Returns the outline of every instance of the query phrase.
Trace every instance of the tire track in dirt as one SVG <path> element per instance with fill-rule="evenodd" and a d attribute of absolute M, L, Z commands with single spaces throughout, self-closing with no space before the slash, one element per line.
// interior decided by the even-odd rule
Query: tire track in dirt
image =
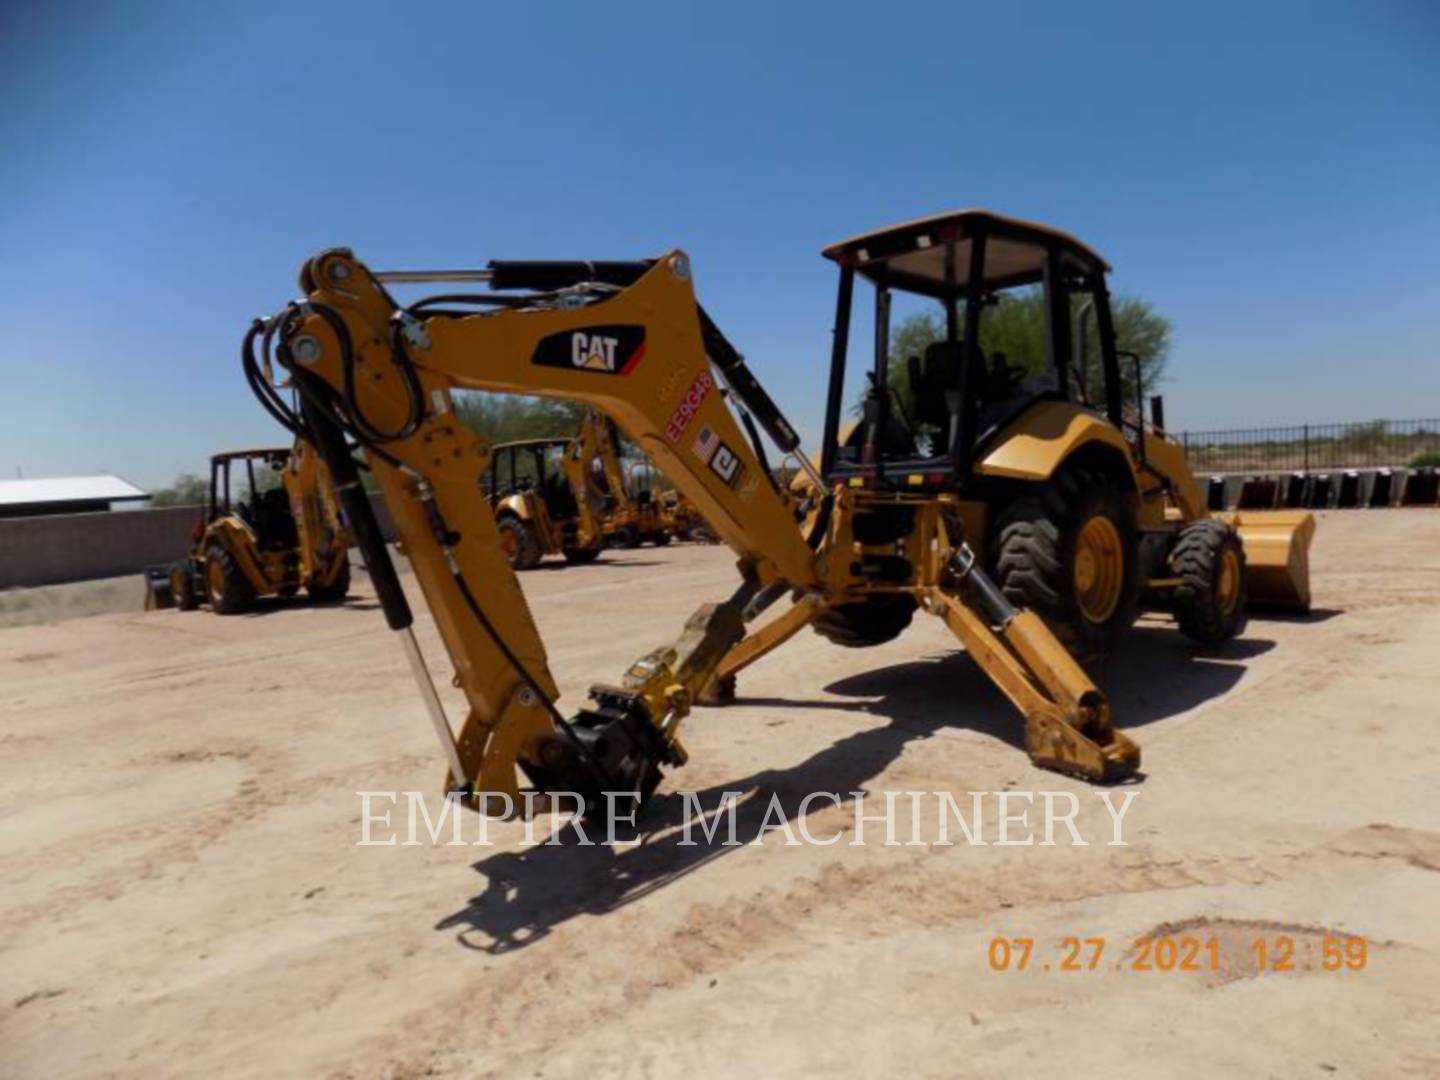
<path fill-rule="evenodd" d="M 550 1041 L 545 1030 L 529 1031 L 535 1016 L 547 1015 L 547 997 L 576 966 L 587 966 L 591 987 L 617 987 L 600 993 L 584 1011 L 566 1014 L 567 1030 L 573 1035 L 587 1028 L 621 1023 L 647 1000 L 752 961 L 778 957 L 822 928 L 826 933 L 878 939 L 912 928 L 930 929 L 1011 909 L 1072 904 L 1090 899 L 1233 884 L 1254 885 L 1342 869 L 1347 859 L 1394 859 L 1440 872 L 1440 834 L 1377 825 L 1344 834 L 1315 847 L 1269 855 L 1166 857 L 1140 846 L 1082 867 L 1028 868 L 1023 876 L 1004 864 L 958 875 L 932 858 L 882 866 L 856 867 L 833 863 L 784 889 L 764 890 L 732 903 L 695 903 L 658 939 L 616 949 L 613 938 L 628 928 L 619 925 L 602 941 L 593 922 L 587 929 L 568 928 L 530 951 L 509 955 L 521 961 L 487 969 L 482 985 L 440 999 L 398 1021 L 394 1032 L 379 1033 L 365 1058 L 387 1060 L 386 1075 L 404 1077 L 454 1071 L 468 1076 L 507 1073 L 511 1064 L 477 1070 L 474 1041 L 454 1034 L 477 1025 L 504 1034 L 508 1063 L 544 1052 Z M 418 1042 L 434 1048 L 417 1054 L 402 1051 Z M 338 1080 L 353 1075 L 342 1066 L 330 1075 Z M 1379 942 L 1381 948 L 1403 947 L 1395 942 Z M 617 950 L 625 964 L 615 965 Z"/>

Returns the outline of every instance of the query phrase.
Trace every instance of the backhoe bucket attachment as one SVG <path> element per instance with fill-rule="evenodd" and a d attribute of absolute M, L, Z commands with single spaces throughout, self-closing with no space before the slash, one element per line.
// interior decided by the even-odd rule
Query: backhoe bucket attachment
<path fill-rule="evenodd" d="M 1315 519 L 1311 513 L 1302 511 L 1241 511 L 1230 514 L 1218 515 L 1231 523 L 1239 533 L 1246 558 L 1246 588 L 1249 607 L 1279 611 L 1304 612 L 1309 610 L 1311 602 L 1309 564 L 1309 551 L 1315 530 Z"/>

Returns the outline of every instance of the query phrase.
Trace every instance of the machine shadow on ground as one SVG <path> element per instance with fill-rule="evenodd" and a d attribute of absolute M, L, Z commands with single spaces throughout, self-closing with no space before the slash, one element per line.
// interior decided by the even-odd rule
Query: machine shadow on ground
<path fill-rule="evenodd" d="M 289 597 L 270 596 L 257 598 L 249 608 L 227 618 L 251 618 L 262 617 L 285 611 L 314 610 L 337 610 L 372 611 L 379 610 L 380 606 L 378 602 L 366 596 L 350 596 L 340 600 L 317 601 L 301 595 Z"/>
<path fill-rule="evenodd" d="M 762 770 L 691 794 L 708 814 L 718 808 L 726 792 L 750 793 L 736 809 L 735 846 L 721 846 L 728 830 L 724 822 L 713 843 L 697 830 L 686 844 L 684 795 L 663 791 L 650 802 L 642 815 L 643 841 L 630 848 L 583 842 L 573 826 L 561 830 L 557 843 L 493 854 L 473 865 L 487 884 L 467 905 L 436 923 L 436 930 L 455 930 L 460 945 L 495 955 L 539 942 L 555 927 L 577 916 L 607 914 L 654 892 L 726 854 L 742 850 L 759 835 L 773 794 L 790 825 L 800 822 L 802 802 L 811 792 L 860 792 L 897 760 L 909 743 L 930 737 L 943 728 L 964 728 L 994 737 L 1023 754 L 1023 719 L 966 654 L 958 651 L 876 669 L 830 683 L 824 699 L 746 698 L 742 680 L 738 704 L 779 710 L 805 707 L 862 711 L 889 722 L 848 735 L 793 767 Z M 1117 726 L 1134 730 L 1186 711 L 1233 689 L 1245 674 L 1244 662 L 1275 647 L 1271 640 L 1246 636 L 1203 655 L 1168 625 L 1137 625 L 1119 654 L 1091 668 L 1091 675 L 1110 697 Z M 806 808 L 811 813 L 832 808 L 831 800 L 819 799 Z M 604 835 L 603 826 L 582 827 L 589 839 Z"/>
<path fill-rule="evenodd" d="M 603 556 L 585 565 L 587 567 L 606 567 L 614 569 L 646 568 L 672 565 L 663 561 L 640 559 L 620 559 L 607 558 Z M 556 571 L 568 569 L 573 565 L 562 559 L 541 560 L 541 562 L 520 572 L 524 574 L 534 573 L 538 571 Z"/>
<path fill-rule="evenodd" d="M 476 863 L 473 868 L 486 879 L 486 887 L 462 908 L 437 923 L 436 930 L 456 930 L 460 945 L 497 955 L 541 941 L 553 928 L 577 916 L 607 914 L 648 895 L 724 855 L 744 850 L 760 832 L 773 793 L 788 823 L 800 820 L 802 802 L 812 791 L 857 792 L 895 761 L 909 742 L 930 736 L 942 723 L 920 728 L 893 724 L 850 734 L 790 769 L 765 769 L 691 794 L 707 814 L 716 810 L 727 793 L 749 795 L 735 807 L 735 846 L 724 846 L 729 828 L 723 819 L 713 842 L 705 839 L 697 816 L 692 844 L 685 843 L 685 795 L 662 791 L 647 804 L 641 819 L 645 838 L 629 848 L 582 841 L 574 826 L 563 828 L 557 844 L 497 853 Z M 581 826 L 591 841 L 604 837 L 604 824 Z M 806 809 L 812 812 L 834 806 L 822 799 Z M 627 830 L 617 827 L 617 837 L 627 838 Z M 778 827 L 773 814 L 769 826 Z"/>
<path fill-rule="evenodd" d="M 1246 672 L 1243 663 L 1276 647 L 1271 639 L 1244 636 L 1216 650 L 1201 652 L 1170 627 L 1140 625 L 1133 629 L 1119 652 L 1087 666 L 1087 674 L 1108 697 L 1115 727 L 1135 730 L 1193 708 L 1232 690 Z M 1023 751 L 1023 718 L 966 653 L 958 650 L 852 675 L 825 686 L 825 692 L 842 698 L 865 699 L 837 706 L 883 716 L 909 727 L 942 712 L 944 724 L 990 736 Z M 757 700 L 745 698 L 741 689 L 741 701 L 778 708 L 802 705 L 837 708 L 834 700 L 800 702 L 781 698 Z"/>

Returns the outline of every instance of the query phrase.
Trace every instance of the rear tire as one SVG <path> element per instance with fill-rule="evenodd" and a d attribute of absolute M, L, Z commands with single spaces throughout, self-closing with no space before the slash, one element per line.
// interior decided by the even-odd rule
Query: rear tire
<path fill-rule="evenodd" d="M 848 648 L 869 647 L 887 642 L 899 636 L 911 623 L 916 607 L 915 598 L 903 593 L 878 593 L 865 600 L 829 607 L 811 623 L 815 631 L 833 643 Z"/>
<path fill-rule="evenodd" d="M 306 587 L 311 600 L 320 603 L 336 603 L 344 600 L 348 593 L 351 582 L 351 570 L 347 551 L 342 557 L 341 566 L 333 581 L 328 584 L 313 583 Z"/>
<path fill-rule="evenodd" d="M 1107 476 L 1078 470 L 1061 472 L 1051 481 L 1014 500 L 1000 513 L 995 532 L 995 580 L 1013 604 L 1035 611 L 1074 656 L 1085 659 L 1114 651 L 1137 615 L 1139 588 L 1137 532 L 1131 508 Z"/>
<path fill-rule="evenodd" d="M 563 553 L 567 562 L 573 565 L 581 565 L 593 562 L 600 556 L 602 548 L 566 548 Z"/>
<path fill-rule="evenodd" d="M 256 598 L 253 587 L 228 550 L 216 543 L 207 550 L 205 562 L 205 578 L 207 598 L 213 611 L 221 615 L 239 614 L 251 608 Z"/>
<path fill-rule="evenodd" d="M 1244 585 L 1245 561 L 1242 543 L 1234 530 L 1218 520 L 1205 519 L 1190 524 L 1181 531 L 1171 554 L 1170 562 L 1181 583 L 1175 587 L 1173 595 L 1174 609 L 1181 632 L 1203 646 L 1215 647 L 1234 637 L 1244 627 L 1246 598 Z"/>
<path fill-rule="evenodd" d="M 651 537 L 652 542 L 657 546 L 667 546 L 671 541 L 671 536 L 668 532 L 663 531 L 653 534 Z"/>
<path fill-rule="evenodd" d="M 531 569 L 541 561 L 542 555 L 539 539 L 532 525 L 517 517 L 505 517 L 498 524 L 502 548 L 512 569 L 517 571 Z"/>

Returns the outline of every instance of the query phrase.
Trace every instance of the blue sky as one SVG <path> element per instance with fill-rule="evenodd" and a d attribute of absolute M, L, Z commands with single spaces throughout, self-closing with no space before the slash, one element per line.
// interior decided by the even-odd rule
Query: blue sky
<path fill-rule="evenodd" d="M 835 277 L 817 250 L 842 236 L 945 209 L 976 205 L 1056 224 L 1099 248 L 1115 267 L 1114 288 L 1149 299 L 1176 324 L 1166 395 L 1172 429 L 1440 414 L 1440 14 L 1429 4 L 819 4 L 372 4 L 0 4 L 0 477 L 115 471 L 145 485 L 161 485 L 222 447 L 278 438 L 241 379 L 237 348 L 248 319 L 289 299 L 301 259 L 322 246 L 347 245 L 375 267 L 479 265 L 491 257 L 629 258 L 683 246 L 693 257 L 701 297 L 805 435 L 818 432 Z"/>

